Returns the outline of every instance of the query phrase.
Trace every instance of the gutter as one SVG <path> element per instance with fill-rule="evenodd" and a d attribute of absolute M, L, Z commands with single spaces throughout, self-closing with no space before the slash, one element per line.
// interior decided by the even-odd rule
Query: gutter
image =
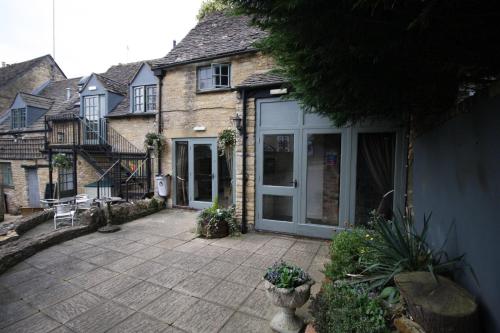
<path fill-rule="evenodd" d="M 247 178 L 247 170 L 246 166 L 247 162 L 247 96 L 246 91 L 244 88 L 241 90 L 243 106 L 242 111 L 242 137 L 242 155 L 242 187 L 242 219 L 241 230 L 242 234 L 246 234 L 248 230 L 247 225 L 247 200 L 246 196 Z"/>

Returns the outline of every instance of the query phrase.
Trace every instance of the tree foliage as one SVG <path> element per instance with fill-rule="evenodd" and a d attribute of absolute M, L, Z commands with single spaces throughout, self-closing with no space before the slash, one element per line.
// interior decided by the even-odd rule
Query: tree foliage
<path fill-rule="evenodd" d="M 339 125 L 369 117 L 399 117 L 408 112 L 423 114 L 443 112 L 453 106 L 457 99 L 491 80 L 498 73 L 500 66 L 500 45 L 497 41 L 500 28 L 500 2 L 493 0 L 336 0 L 225 0 L 240 13 L 251 15 L 256 25 L 269 32 L 269 37 L 260 43 L 260 47 L 275 58 L 281 70 L 290 80 L 295 90 L 294 96 L 300 99 L 306 108 L 312 108 L 331 117 Z"/>
<path fill-rule="evenodd" d="M 229 9 L 231 6 L 229 2 L 225 0 L 206 0 L 204 1 L 203 1 L 197 15 L 197 20 L 201 20 L 202 19 L 207 15 L 214 12 L 221 11 Z"/>

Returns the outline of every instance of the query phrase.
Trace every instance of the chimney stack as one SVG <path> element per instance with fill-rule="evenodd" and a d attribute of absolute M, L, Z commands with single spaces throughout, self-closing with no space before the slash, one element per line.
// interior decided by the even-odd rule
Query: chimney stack
<path fill-rule="evenodd" d="M 5 67 L 6 67 L 6 63 L 7 62 L 3 61 L 2 61 L 1 65 L 2 63 L 2 68 Z M 175 40 L 174 42 L 174 47 L 175 45 Z"/>
<path fill-rule="evenodd" d="M 69 88 L 66 88 L 66 100 L 69 100 L 71 97 L 71 88 L 67 87 Z"/>
<path fill-rule="evenodd" d="M 173 40 L 173 48 L 177 47 L 176 46 L 176 40 Z"/>

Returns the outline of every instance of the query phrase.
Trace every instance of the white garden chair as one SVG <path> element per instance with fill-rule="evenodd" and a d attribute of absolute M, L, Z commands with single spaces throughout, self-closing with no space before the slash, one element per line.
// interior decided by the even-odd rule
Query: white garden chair
<path fill-rule="evenodd" d="M 79 194 L 75 196 L 76 211 L 77 210 L 87 210 L 91 208 L 91 205 L 92 201 L 88 196 L 87 194 Z"/>
<path fill-rule="evenodd" d="M 72 205 L 66 204 L 61 204 L 59 205 L 55 205 L 54 208 L 54 228 L 57 229 L 58 223 L 58 222 L 67 221 L 71 220 L 71 224 L 73 227 L 74 223 L 75 215 L 76 211 L 74 209 Z"/>

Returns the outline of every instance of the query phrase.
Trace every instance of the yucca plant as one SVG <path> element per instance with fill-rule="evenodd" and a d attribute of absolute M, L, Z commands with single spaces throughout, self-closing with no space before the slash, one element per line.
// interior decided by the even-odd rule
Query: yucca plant
<path fill-rule="evenodd" d="M 371 249 L 376 259 L 375 263 L 366 268 L 363 272 L 364 277 L 362 281 L 367 281 L 371 283 L 372 288 L 380 288 L 392 283 L 393 279 L 395 275 L 402 272 L 419 271 L 430 271 L 432 274 L 437 273 L 443 274 L 453 271 L 462 261 L 463 255 L 458 256 L 450 259 L 447 254 L 443 249 L 445 242 L 439 250 L 433 250 L 428 244 L 427 239 L 431 215 L 425 216 L 422 230 L 418 231 L 410 214 L 404 214 L 400 213 L 391 221 L 385 220 L 383 217 L 373 214 L 371 223 L 373 225 L 375 236 L 373 241 L 367 241 L 367 247 Z"/>

